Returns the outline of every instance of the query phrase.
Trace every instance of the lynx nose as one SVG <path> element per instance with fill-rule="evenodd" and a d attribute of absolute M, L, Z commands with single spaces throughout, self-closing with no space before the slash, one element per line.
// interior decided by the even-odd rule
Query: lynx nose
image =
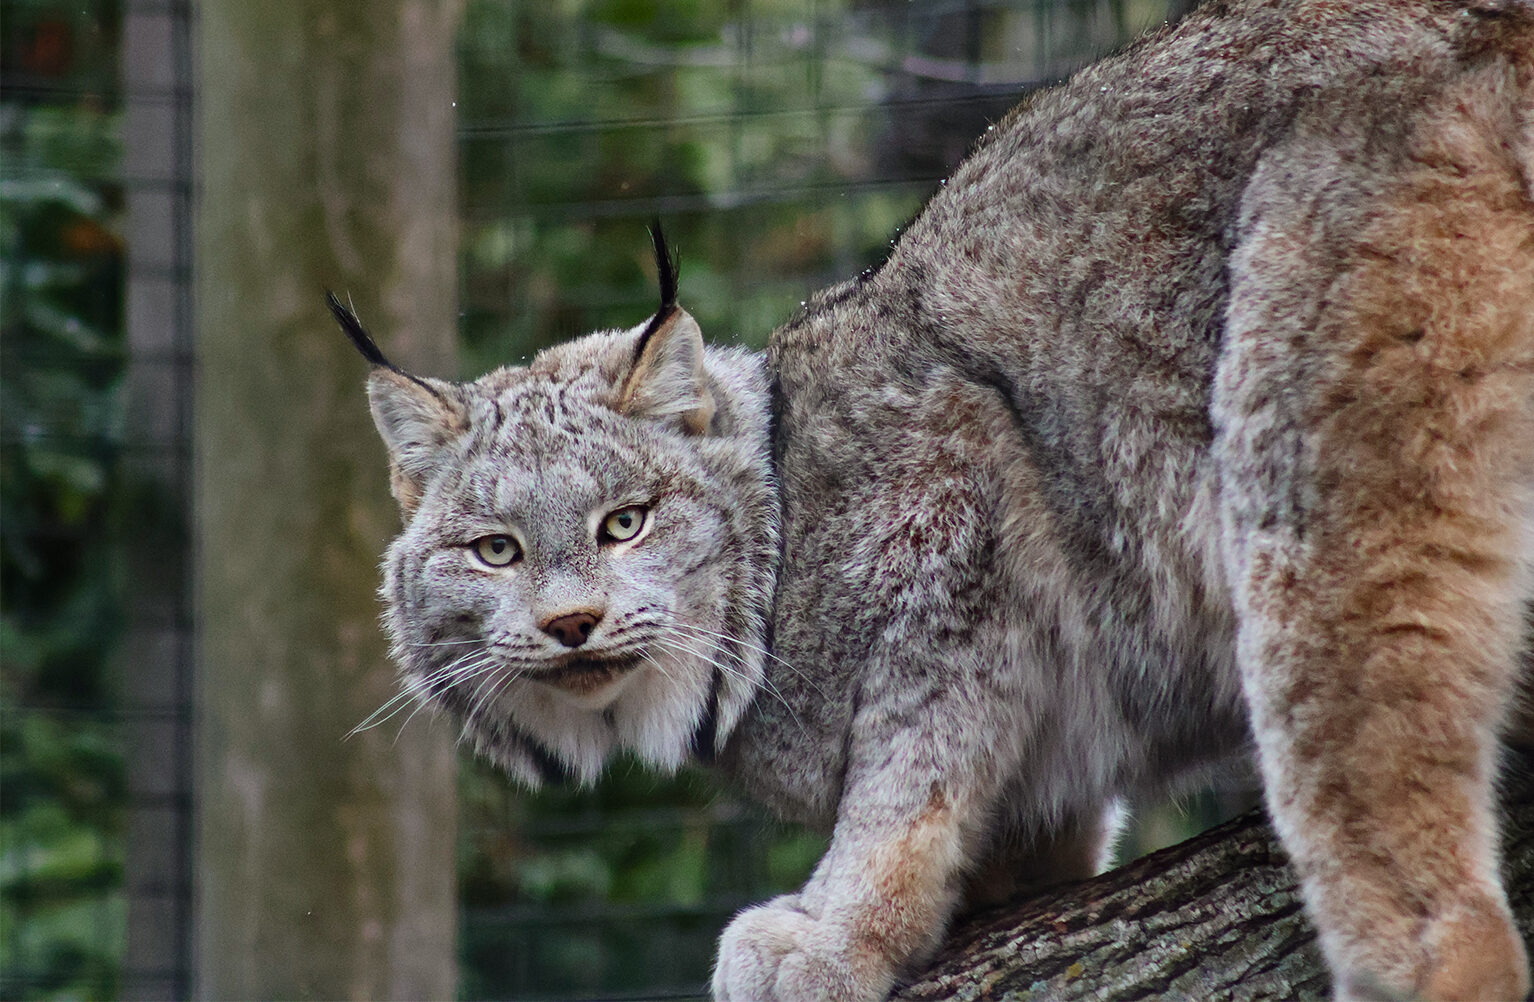
<path fill-rule="evenodd" d="M 556 617 L 541 625 L 541 629 L 567 647 L 575 648 L 582 645 L 600 621 L 599 617 L 587 612 L 577 612 Z"/>

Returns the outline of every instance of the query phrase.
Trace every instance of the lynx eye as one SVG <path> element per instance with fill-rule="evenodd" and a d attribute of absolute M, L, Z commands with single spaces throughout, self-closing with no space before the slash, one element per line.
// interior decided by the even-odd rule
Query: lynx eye
<path fill-rule="evenodd" d="M 624 542 L 635 538 L 643 528 L 648 510 L 643 505 L 632 505 L 617 510 L 607 515 L 602 524 L 602 541 Z"/>
<path fill-rule="evenodd" d="M 516 561 L 521 555 L 520 548 L 514 539 L 506 535 L 490 535 L 475 540 L 471 545 L 472 550 L 481 562 L 492 567 L 504 567 Z"/>

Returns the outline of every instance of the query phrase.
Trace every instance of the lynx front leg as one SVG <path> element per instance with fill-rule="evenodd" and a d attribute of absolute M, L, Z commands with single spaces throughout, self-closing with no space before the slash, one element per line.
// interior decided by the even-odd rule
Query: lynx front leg
<path fill-rule="evenodd" d="M 1478 147 L 1477 121 L 1461 109 L 1444 135 L 1420 137 L 1419 168 L 1392 181 L 1383 204 L 1359 203 L 1343 168 L 1312 150 L 1275 162 L 1247 199 L 1246 244 L 1233 262 L 1230 322 L 1215 401 L 1228 560 L 1240 623 L 1238 652 L 1271 814 L 1301 877 L 1306 899 L 1342 998 L 1513 999 L 1530 989 L 1525 953 L 1500 886 L 1492 785 L 1498 739 L 1517 671 L 1527 596 L 1534 438 L 1534 215 L 1494 139 Z"/>
<path fill-rule="evenodd" d="M 738 915 L 722 936 L 713 987 L 715 998 L 732 1002 L 799 1002 L 883 999 L 898 976 L 935 950 L 964 889 L 964 871 L 999 785 L 993 772 L 997 762 L 980 744 L 993 728 L 971 721 L 964 736 L 935 736 L 908 721 L 901 726 L 889 714 L 864 710 L 855 728 L 851 761 L 831 847 L 800 894 L 783 896 Z"/>
<path fill-rule="evenodd" d="M 713 987 L 716 1000 L 735 1002 L 811 1000 L 872 1000 L 886 996 L 903 967 L 926 957 L 937 945 L 960 891 L 955 878 L 963 859 L 962 838 L 954 807 L 940 787 L 933 785 L 926 805 L 880 832 L 858 825 L 838 824 L 836 840 L 856 845 L 833 847 L 810 884 L 801 894 L 785 895 L 742 913 L 728 926 L 721 940 Z"/>

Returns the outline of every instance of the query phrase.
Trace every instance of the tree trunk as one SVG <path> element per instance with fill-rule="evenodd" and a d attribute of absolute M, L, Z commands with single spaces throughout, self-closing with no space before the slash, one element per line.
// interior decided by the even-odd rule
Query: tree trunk
<path fill-rule="evenodd" d="M 454 129 L 456 5 L 420 0 L 344 4 L 217 1 L 199 5 L 200 104 L 197 263 L 199 377 L 196 412 L 201 680 L 198 733 L 197 998 L 452 998 L 455 984 L 455 761 L 450 732 L 419 720 L 346 736 L 394 693 L 375 599 L 378 553 L 398 523 L 364 393 L 366 366 L 329 318 L 322 298 L 327 286 L 348 297 L 394 357 L 420 371 L 452 376 L 456 285 Z"/>
<path fill-rule="evenodd" d="M 1184 998 L 1234 1000 L 1325 999 L 1330 986 L 1312 930 L 1303 912 L 1293 873 L 1260 811 L 1101 876 L 1030 900 L 977 915 L 961 923 L 929 970 L 895 994 L 898 999 L 1110 1000 Z M 1513 756 L 1504 789 L 1504 867 L 1512 903 L 1526 941 L 1534 953 L 1534 754 Z"/>

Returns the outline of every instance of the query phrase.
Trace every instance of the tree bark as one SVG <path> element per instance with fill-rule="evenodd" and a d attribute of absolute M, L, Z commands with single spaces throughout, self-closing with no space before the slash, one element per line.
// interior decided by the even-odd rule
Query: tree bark
<path fill-rule="evenodd" d="M 378 553 L 399 522 L 364 394 L 366 366 L 329 318 L 322 297 L 327 287 L 348 298 L 395 358 L 424 372 L 453 376 L 457 252 L 454 132 L 456 4 L 422 0 L 343 4 L 217 0 L 199 5 L 200 102 L 197 273 L 199 379 L 196 412 L 200 680 L 198 726 L 196 998 L 452 998 L 456 981 L 455 758 L 448 729 L 399 722 L 347 739 L 347 732 L 394 695 L 375 599 Z"/>
<path fill-rule="evenodd" d="M 1330 985 L 1291 870 L 1262 813 L 1255 812 L 1097 878 L 963 920 L 928 970 L 895 994 L 901 1000 L 1112 1000 L 1176 998 L 1234 1000 L 1325 999 Z M 1534 753 L 1510 754 L 1504 789 L 1504 871 L 1519 927 L 1534 954 Z"/>

